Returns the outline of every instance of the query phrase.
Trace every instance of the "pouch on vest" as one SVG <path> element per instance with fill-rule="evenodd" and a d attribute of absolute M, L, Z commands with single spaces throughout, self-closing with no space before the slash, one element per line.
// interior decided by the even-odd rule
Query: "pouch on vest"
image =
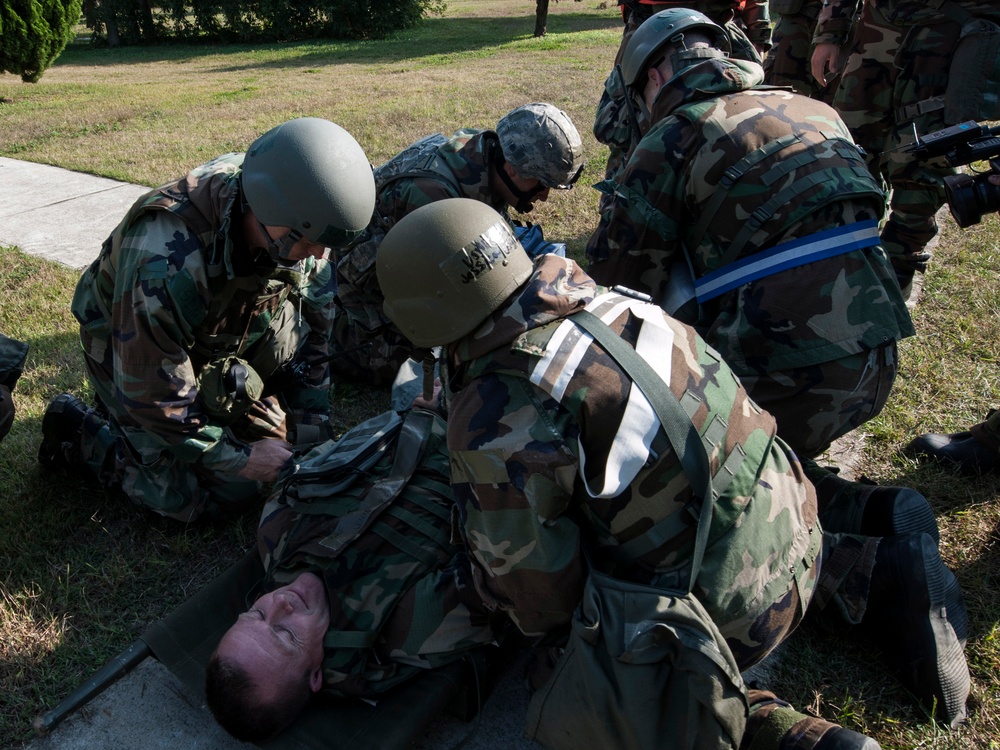
<path fill-rule="evenodd" d="M 574 616 L 569 643 L 548 682 L 531 697 L 525 733 L 551 750 L 587 748 L 709 750 L 739 747 L 749 709 L 739 669 L 719 630 L 694 594 L 651 587 L 611 578 L 591 570 L 582 600 Z"/>
<path fill-rule="evenodd" d="M 945 95 L 944 122 L 951 125 L 971 120 L 995 120 L 1000 118 L 1000 25 L 984 19 L 974 19 L 964 24 L 959 41 L 951 61 Z"/>
<path fill-rule="evenodd" d="M 235 422 L 247 412 L 251 405 L 262 397 L 264 389 L 264 383 L 256 371 L 247 361 L 235 356 L 224 356 L 210 362 L 204 367 L 198 377 L 198 393 L 204 409 L 210 415 L 224 424 Z"/>

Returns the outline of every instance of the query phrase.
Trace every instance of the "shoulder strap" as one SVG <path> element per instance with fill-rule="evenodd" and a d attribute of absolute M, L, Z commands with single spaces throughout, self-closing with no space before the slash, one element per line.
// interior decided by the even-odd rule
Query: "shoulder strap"
<path fill-rule="evenodd" d="M 416 408 L 406 415 L 397 439 L 392 465 L 388 474 L 374 482 L 355 509 L 341 517 L 332 533 L 322 543 L 335 554 L 352 542 L 371 525 L 381 512 L 387 508 L 408 483 L 416 470 L 433 427 L 432 422 L 435 416 L 430 412 Z M 299 505 L 296 510 L 304 510 Z"/>
<path fill-rule="evenodd" d="M 588 311 L 583 310 L 572 315 L 569 319 L 593 337 L 630 377 L 652 406 L 680 463 L 696 495 L 701 501 L 696 540 L 688 592 L 693 589 L 707 545 L 715 498 L 708 455 L 703 442 L 693 423 L 667 384 L 639 354 L 599 318 Z"/>

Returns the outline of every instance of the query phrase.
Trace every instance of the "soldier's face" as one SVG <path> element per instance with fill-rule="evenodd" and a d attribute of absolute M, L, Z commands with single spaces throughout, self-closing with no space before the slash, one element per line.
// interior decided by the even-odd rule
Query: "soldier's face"
<path fill-rule="evenodd" d="M 306 674 L 313 692 L 322 686 L 323 641 L 330 621 L 328 601 L 323 581 L 311 573 L 303 573 L 292 583 L 260 597 L 249 610 L 241 615 L 219 644 L 218 651 L 219 657 L 238 663 L 252 675 L 261 678 L 254 680 L 260 689 L 280 689 L 282 674 L 292 678 Z"/>

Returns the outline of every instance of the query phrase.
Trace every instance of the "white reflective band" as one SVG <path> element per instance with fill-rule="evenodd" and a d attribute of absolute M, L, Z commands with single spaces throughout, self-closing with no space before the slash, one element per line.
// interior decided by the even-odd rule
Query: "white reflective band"
<path fill-rule="evenodd" d="M 810 235 L 804 238 L 783 243 L 764 251 L 736 261 L 702 277 L 695 282 L 695 295 L 699 302 L 704 302 L 750 282 L 819 260 L 879 244 L 880 240 L 877 220 L 871 220 L 850 224 Z"/>
<path fill-rule="evenodd" d="M 605 498 L 617 496 L 634 480 L 649 458 L 651 445 L 660 425 L 654 410 L 640 389 L 632 383 L 626 406 L 605 465 L 596 480 L 596 488 L 586 481 L 586 457 L 583 445 L 579 445 L 580 471 L 589 496 Z M 636 349 L 666 383 L 670 382 L 674 333 L 665 320 L 663 310 L 652 304 L 611 293 L 599 296 L 586 307 L 609 325 L 627 309 L 643 321 L 636 343 Z M 567 319 L 557 329 L 546 348 L 546 352 L 532 370 L 529 380 L 560 402 L 576 369 L 593 342 L 592 337 Z"/>

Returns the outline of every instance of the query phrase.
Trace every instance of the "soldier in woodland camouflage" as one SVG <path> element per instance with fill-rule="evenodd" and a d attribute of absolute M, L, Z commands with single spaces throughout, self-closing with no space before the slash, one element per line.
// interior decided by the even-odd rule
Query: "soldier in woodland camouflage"
<path fill-rule="evenodd" d="M 500 120 L 495 130 L 460 129 L 450 138 L 434 134 L 418 141 L 374 170 L 377 189 L 375 212 L 365 234 L 337 257 L 337 314 L 334 326 L 334 375 L 356 381 L 386 385 L 392 382 L 401 364 L 414 352 L 411 345 L 383 314 L 381 294 L 375 272 L 375 258 L 385 233 L 400 219 L 422 205 L 445 198 L 462 197 L 480 201 L 505 214 L 509 206 L 522 213 L 531 212 L 534 202 L 547 200 L 550 190 L 569 189 L 583 168 L 582 141 L 569 116 L 549 103 L 533 103 L 514 109 Z"/>
<path fill-rule="evenodd" d="M 896 373 L 896 342 L 914 331 L 877 234 L 885 198 L 835 111 L 820 102 L 786 91 L 758 87 L 764 75 L 759 65 L 725 56 L 723 31 L 701 14 L 690 11 L 666 11 L 650 19 L 634 35 L 623 64 L 625 79 L 650 110 L 654 125 L 640 142 L 619 178 L 598 187 L 612 197 L 609 224 L 596 230 L 587 247 L 591 274 L 600 283 L 625 286 L 650 295 L 653 301 L 696 329 L 727 360 L 754 400 L 776 417 L 781 437 L 802 457 L 812 457 L 882 410 Z"/>
<path fill-rule="evenodd" d="M 93 410 L 68 393 L 55 398 L 45 414 L 39 459 L 44 465 L 78 470 L 122 491 L 135 503 L 169 517 L 189 522 L 205 511 L 222 514 L 244 511 L 291 457 L 293 445 L 308 446 L 329 437 L 329 369 L 325 362 L 333 314 L 334 279 L 325 248 L 345 243 L 365 227 L 375 201 L 369 161 L 353 137 L 333 122 L 303 117 L 278 126 L 256 140 L 246 154 L 226 154 L 139 198 L 105 243 L 98 257 L 79 279 L 72 310 L 79 321 L 87 370 L 98 404 Z"/>
<path fill-rule="evenodd" d="M 891 189 L 890 212 L 881 233 L 881 242 L 889 256 L 905 294 L 909 294 L 914 273 L 925 271 L 932 255 L 927 247 L 938 231 L 935 215 L 945 202 L 943 179 L 955 171 L 940 160 L 918 160 L 900 147 L 913 142 L 914 133 L 924 135 L 968 119 L 992 119 L 1000 115 L 995 96 L 989 98 L 985 89 L 965 86 L 964 78 L 989 80 L 994 90 L 1000 83 L 1000 65 L 995 48 L 982 57 L 951 67 L 961 38 L 967 30 L 973 36 L 991 33 L 985 22 L 1000 22 L 1000 6 L 984 0 L 950 0 L 942 4 L 925 0 L 869 0 L 862 4 L 860 19 L 834 103 L 859 145 L 865 149 L 871 171 L 883 176 Z M 859 0 L 828 0 L 817 23 L 812 65 L 814 77 L 822 78 L 835 67 L 859 6 Z M 945 99 L 951 89 L 963 106 L 953 109 Z"/>
<path fill-rule="evenodd" d="M 771 45 L 771 25 L 767 0 L 751 0 L 747 2 L 732 0 L 686 0 L 688 2 L 647 0 L 624 0 L 620 3 L 624 24 L 622 40 L 614 61 L 615 67 L 606 79 L 604 91 L 596 112 L 593 133 L 597 141 L 608 146 L 610 150 L 604 179 L 614 179 L 620 172 L 628 156 L 650 124 L 647 113 L 640 107 L 629 107 L 618 67 L 632 34 L 647 19 L 659 11 L 673 7 L 688 7 L 697 9 L 724 27 L 729 37 L 733 57 L 761 62 Z M 607 200 L 602 195 L 601 206 L 602 216 L 607 206 Z"/>
<path fill-rule="evenodd" d="M 344 524 L 366 506 L 371 492 L 383 478 L 392 480 L 398 452 L 412 448 L 399 439 L 373 467 L 354 473 L 355 480 L 343 489 L 315 481 L 296 493 L 296 481 L 338 454 L 334 450 L 350 451 L 357 432 L 365 436 L 368 423 L 381 428 L 391 413 L 370 419 L 335 443 L 320 445 L 297 462 L 297 470 L 284 474 L 264 508 L 257 533 L 258 548 L 266 576 L 255 600 L 222 638 L 207 668 L 207 701 L 222 726 L 239 739 L 256 742 L 272 737 L 295 718 L 313 692 L 323 691 L 337 696 L 376 700 L 388 690 L 424 670 L 442 666 L 495 639 L 489 616 L 468 578 L 462 545 L 452 539 L 451 529 L 454 501 L 449 485 L 449 466 L 443 419 L 427 412 L 405 415 L 404 429 L 426 431 L 419 457 L 405 458 L 417 466 L 398 496 L 355 536 L 343 533 Z"/>
<path fill-rule="evenodd" d="M 617 362 L 572 322 L 571 315 L 584 308 L 602 319 L 656 370 L 715 449 L 710 458 L 713 473 L 732 478 L 717 497 L 709 543 L 694 591 L 725 637 L 742 670 L 757 662 L 793 630 L 808 605 L 831 617 L 845 617 L 914 673 L 906 681 L 928 702 L 948 703 L 948 722 L 963 717 L 969 678 L 957 631 L 967 631 L 959 584 L 940 561 L 932 533 L 899 534 L 892 522 L 873 523 L 887 538 L 824 533 L 817 517 L 816 495 L 794 454 L 778 436 L 774 419 L 751 400 L 726 362 L 693 330 L 652 305 L 599 286 L 571 260 L 548 254 L 531 263 L 499 216 L 469 201 L 451 200 L 424 207 L 399 223 L 386 238 L 377 264 L 388 314 L 417 346 L 444 345 L 441 363 L 452 477 L 477 587 L 489 608 L 505 612 L 525 634 L 557 636 L 570 620 L 583 590 L 586 571 L 582 547 L 588 548 L 590 562 L 618 578 L 675 587 L 687 574 L 695 526 L 687 522 L 693 490 L 649 405 Z M 797 714 L 771 694 L 751 693 L 752 712 L 743 746 L 785 748 L 877 748 L 874 742 L 824 721 Z M 415 257 L 406 248 L 419 236 L 425 252 Z M 647 545 L 649 529 L 669 529 Z M 955 629 L 940 614 L 946 602 Z"/>
<path fill-rule="evenodd" d="M 824 0 L 770 0 L 769 9 L 776 17 L 771 39 L 772 45 L 763 63 L 765 82 L 770 85 L 791 87 L 798 93 L 831 104 L 839 79 L 836 75 L 826 76 L 826 84 L 821 84 L 812 76 L 811 61 L 815 27 Z"/>

